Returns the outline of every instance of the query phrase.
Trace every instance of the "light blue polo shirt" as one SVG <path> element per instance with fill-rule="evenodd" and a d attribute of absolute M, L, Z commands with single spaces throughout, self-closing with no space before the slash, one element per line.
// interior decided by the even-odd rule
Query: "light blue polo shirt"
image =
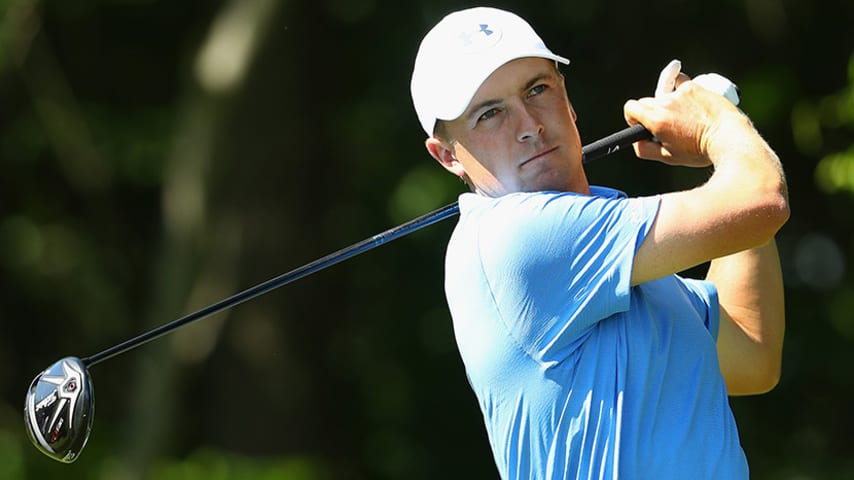
<path fill-rule="evenodd" d="M 659 197 L 627 199 L 620 191 L 593 187 L 593 197 L 571 193 L 516 193 L 493 199 L 468 193 L 460 196 L 460 219 L 448 246 L 446 258 L 446 291 L 459 350 L 482 412 L 496 464 L 503 479 L 748 479 L 748 469 L 718 364 L 715 342 L 719 324 L 718 294 L 711 283 L 672 276 L 631 288 L 630 281 L 633 256 L 655 220 Z"/>

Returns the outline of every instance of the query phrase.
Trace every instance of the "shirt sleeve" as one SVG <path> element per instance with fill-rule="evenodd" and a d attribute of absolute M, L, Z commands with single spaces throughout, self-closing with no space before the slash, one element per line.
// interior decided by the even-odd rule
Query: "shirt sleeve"
<path fill-rule="evenodd" d="M 629 309 L 632 265 L 635 253 L 653 224 L 659 205 L 659 197 L 633 198 L 609 198 L 571 194 L 553 194 L 509 198 L 493 211 L 492 218 L 484 224 L 478 241 L 485 273 L 501 317 L 509 331 L 529 354 L 537 356 L 546 346 L 572 343 L 597 322 L 613 314 Z"/>
<path fill-rule="evenodd" d="M 720 308 L 717 290 L 713 283 L 705 280 L 689 279 L 679 277 L 684 287 L 691 293 L 690 298 L 695 309 L 704 316 L 704 325 L 715 341 L 718 337 L 720 324 Z"/>

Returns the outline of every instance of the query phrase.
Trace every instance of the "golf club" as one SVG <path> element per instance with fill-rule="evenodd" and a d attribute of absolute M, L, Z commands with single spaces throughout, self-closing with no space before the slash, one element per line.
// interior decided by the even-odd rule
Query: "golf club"
<path fill-rule="evenodd" d="M 220 312 L 391 241 L 458 214 L 460 206 L 455 202 L 337 251 L 300 267 L 240 292 L 204 308 L 83 359 L 75 357 L 66 357 L 54 363 L 34 378 L 26 394 L 24 412 L 27 433 L 35 446 L 49 457 L 61 462 L 70 463 L 77 459 L 88 439 L 93 422 L 94 408 L 93 385 L 88 371 L 89 367 L 151 341 L 195 321 Z M 652 134 L 641 125 L 634 125 L 585 146 L 582 150 L 582 161 L 586 163 L 611 154 L 638 141 L 652 138 Z M 738 105 L 737 89 L 734 84 L 716 74 L 710 74 L 715 76 L 711 85 L 703 83 L 704 87 L 717 92 Z"/>
<path fill-rule="evenodd" d="M 325 256 L 277 277 L 273 278 L 192 313 L 95 354 L 84 358 L 66 357 L 54 363 L 35 377 L 27 392 L 24 409 L 27 432 L 34 445 L 49 457 L 64 463 L 70 463 L 77 459 L 89 438 L 94 414 L 93 385 L 87 368 L 149 342 L 188 324 L 232 307 L 413 232 L 458 214 L 459 205 L 455 202 Z M 583 148 L 583 161 L 587 162 L 610 154 L 639 140 L 652 137 L 641 125 L 635 125 L 595 142 Z"/>

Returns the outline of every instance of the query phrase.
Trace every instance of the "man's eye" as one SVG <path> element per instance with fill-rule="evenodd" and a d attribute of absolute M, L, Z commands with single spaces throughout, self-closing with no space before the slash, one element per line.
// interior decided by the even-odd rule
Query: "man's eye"
<path fill-rule="evenodd" d="M 547 86 L 543 84 L 534 87 L 529 90 L 529 97 L 538 95 L 544 92 L 547 88 Z"/>
<path fill-rule="evenodd" d="M 486 111 L 478 117 L 478 121 L 482 121 L 487 120 L 493 117 L 498 114 L 498 109 L 494 108 L 493 108 Z"/>

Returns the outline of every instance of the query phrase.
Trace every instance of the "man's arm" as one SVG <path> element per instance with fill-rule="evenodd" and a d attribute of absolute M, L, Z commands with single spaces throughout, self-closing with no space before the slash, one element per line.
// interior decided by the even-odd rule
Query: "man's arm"
<path fill-rule="evenodd" d="M 712 261 L 707 278 L 717 286 L 721 307 L 721 316 L 719 334 L 717 342 L 720 366 L 730 395 L 742 395 L 764 393 L 776 386 L 780 375 L 785 322 L 784 299 L 782 275 L 776 245 L 774 241 L 766 245 Z"/>
<path fill-rule="evenodd" d="M 679 272 L 714 259 L 709 277 L 719 289 L 722 318 L 718 344 L 721 368 L 730 394 L 755 393 L 770 390 L 778 378 L 783 330 L 783 296 L 779 262 L 772 238 L 789 217 L 786 183 L 779 159 L 740 111 L 721 97 L 684 80 L 675 92 L 660 97 L 627 102 L 625 112 L 628 123 L 643 123 L 660 142 L 641 142 L 635 145 L 637 156 L 673 165 L 714 166 L 713 175 L 704 185 L 688 191 L 664 194 L 653 227 L 639 248 L 633 266 L 632 281 L 634 285 Z"/>
<path fill-rule="evenodd" d="M 778 158 L 754 128 L 748 118 L 729 102 L 691 82 L 684 82 L 674 93 L 659 97 L 627 102 L 625 110 L 628 123 L 641 123 L 650 130 L 659 142 L 640 142 L 634 145 L 638 157 L 657 160 L 670 165 L 700 166 L 713 165 L 714 170 L 710 179 L 704 184 L 692 190 L 662 194 L 659 211 L 653 226 L 638 251 L 633 266 L 632 281 L 634 285 L 679 272 L 708 261 L 767 244 L 789 217 L 788 201 L 784 175 Z"/>

